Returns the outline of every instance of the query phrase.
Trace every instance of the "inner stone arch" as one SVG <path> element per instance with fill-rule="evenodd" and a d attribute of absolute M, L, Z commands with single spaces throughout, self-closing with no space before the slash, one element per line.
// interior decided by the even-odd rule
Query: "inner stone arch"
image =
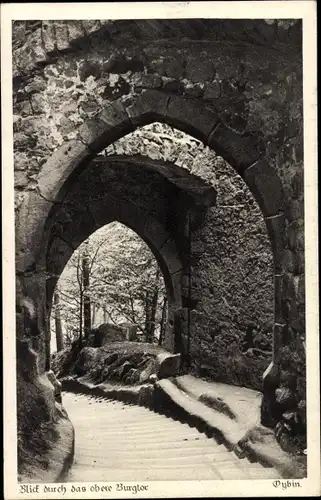
<path fill-rule="evenodd" d="M 176 319 L 182 315 L 181 309 L 188 306 L 188 290 L 183 286 L 189 274 L 189 244 L 185 233 L 188 214 L 193 209 L 200 210 L 199 203 L 203 207 L 202 195 L 207 204 L 215 202 L 215 192 L 213 188 L 185 170 L 182 174 L 176 170 L 183 170 L 169 162 L 154 162 L 145 158 L 113 157 L 108 158 L 98 157 L 69 184 L 63 203 L 54 204 L 47 227 L 48 243 L 46 258 L 47 288 L 47 309 L 50 311 L 54 289 L 59 276 L 74 250 L 94 231 L 112 221 L 119 221 L 137 233 L 149 246 L 157 260 L 165 280 L 168 302 L 168 320 L 166 328 L 164 346 L 171 352 L 183 352 L 182 338 L 188 336 L 187 324 L 183 325 Z"/>

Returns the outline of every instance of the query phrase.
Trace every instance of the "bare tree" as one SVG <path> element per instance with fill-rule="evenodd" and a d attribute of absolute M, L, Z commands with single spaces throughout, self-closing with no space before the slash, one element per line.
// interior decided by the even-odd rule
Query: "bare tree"
<path fill-rule="evenodd" d="M 83 294 L 83 305 L 84 327 L 84 336 L 87 340 L 91 327 L 91 310 L 90 289 L 89 291 L 90 283 L 90 264 L 88 246 L 88 239 L 84 245 L 84 252 L 82 258 L 82 272 Z"/>
<path fill-rule="evenodd" d="M 64 346 L 63 337 L 62 325 L 61 320 L 60 307 L 59 292 L 55 291 L 54 295 L 54 299 L 55 321 L 55 326 L 56 342 L 57 350 L 58 352 L 62 350 L 63 350 Z"/>

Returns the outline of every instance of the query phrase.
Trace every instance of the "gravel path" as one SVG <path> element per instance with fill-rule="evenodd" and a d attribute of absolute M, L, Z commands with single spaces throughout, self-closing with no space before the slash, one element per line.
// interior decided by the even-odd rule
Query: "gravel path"
<path fill-rule="evenodd" d="M 274 469 L 262 467 L 259 463 L 252 463 L 245 459 L 241 459 L 211 438 L 190 427 L 164 415 L 160 415 L 146 408 L 86 395 L 63 392 L 63 403 L 75 428 L 75 457 L 74 464 L 67 479 L 68 482 L 95 481 L 140 481 L 163 480 L 201 480 L 244 479 L 270 479 L 279 477 Z"/>

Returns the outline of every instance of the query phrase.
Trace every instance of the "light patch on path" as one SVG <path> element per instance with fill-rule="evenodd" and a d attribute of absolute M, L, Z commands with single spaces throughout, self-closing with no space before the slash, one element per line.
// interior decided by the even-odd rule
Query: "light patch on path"
<path fill-rule="evenodd" d="M 279 477 L 275 470 L 263 467 L 257 463 L 251 463 L 246 459 L 241 459 L 211 438 L 190 427 L 164 415 L 158 414 L 146 408 L 80 394 L 63 392 L 63 403 L 75 428 L 75 457 L 74 464 L 67 478 L 68 482 L 116 481 L 189 480 L 256 479 L 269 479 Z"/>

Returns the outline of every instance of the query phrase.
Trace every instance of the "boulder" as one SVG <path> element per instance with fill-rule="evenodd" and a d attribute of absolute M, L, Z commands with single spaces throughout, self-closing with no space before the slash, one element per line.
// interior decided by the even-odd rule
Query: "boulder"
<path fill-rule="evenodd" d="M 150 377 L 155 371 L 155 366 L 153 362 L 150 362 L 146 367 L 141 373 L 139 378 L 139 382 L 142 383 L 148 382 Z"/>
<path fill-rule="evenodd" d="M 123 382 L 128 385 L 132 385 L 139 381 L 139 371 L 136 369 L 132 367 L 133 368 L 130 368 L 123 379 Z"/>
<path fill-rule="evenodd" d="M 125 361 L 123 365 L 119 368 L 118 372 L 121 379 L 123 379 L 125 376 L 133 366 L 132 365 L 129 361 Z"/>
<path fill-rule="evenodd" d="M 180 354 L 159 353 L 156 357 L 156 374 L 159 379 L 177 376 L 180 372 L 181 359 Z"/>
<path fill-rule="evenodd" d="M 279 408 L 282 413 L 289 410 L 293 409 L 296 405 L 296 401 L 294 393 L 289 389 L 287 388 L 279 388 L 275 390 L 276 398 L 276 403 L 278 404 Z"/>

